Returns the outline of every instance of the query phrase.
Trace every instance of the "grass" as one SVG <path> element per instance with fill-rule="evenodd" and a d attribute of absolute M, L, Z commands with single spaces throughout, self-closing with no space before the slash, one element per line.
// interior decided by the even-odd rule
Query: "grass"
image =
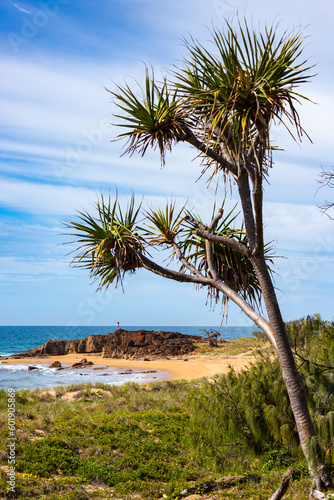
<path fill-rule="evenodd" d="M 233 356 L 245 354 L 246 355 L 253 355 L 255 351 L 259 350 L 264 351 L 270 350 L 270 346 L 267 340 L 260 337 L 253 337 L 249 337 L 239 338 L 232 340 L 226 341 L 222 340 L 218 340 L 218 347 L 210 347 L 208 343 L 196 343 L 196 349 L 194 352 L 195 355 L 226 356 Z"/>
<path fill-rule="evenodd" d="M 191 410 L 188 396 L 190 391 L 199 387 L 202 381 L 167 381 L 144 385 L 130 384 L 110 387 L 102 384 L 70 386 L 53 391 L 39 390 L 21 390 L 16 393 L 16 468 L 17 472 L 15 495 L 7 494 L 2 498 L 35 499 L 43 498 L 68 500 L 73 499 L 141 499 L 146 500 L 162 498 L 178 499 L 180 492 L 187 488 L 194 488 L 199 492 L 205 492 L 205 482 L 226 475 L 216 472 L 212 458 L 201 460 L 192 452 L 188 439 L 188 426 Z M 237 463 L 228 474 L 253 473 L 260 474 L 262 478 L 259 484 L 253 481 L 237 486 L 223 488 L 208 495 L 203 493 L 203 499 L 266 499 L 272 494 L 287 466 L 278 461 L 274 456 L 253 458 L 241 471 Z M 296 479 L 285 498 L 296 500 L 306 498 L 310 487 L 310 479 L 306 475 Z M 3 412 L 0 431 L 1 450 L 5 450 L 8 436 L 6 416 Z M 0 404 L 3 409 L 7 407 L 7 394 L 3 389 L 0 393 Z M 2 470 L 0 480 L 0 492 L 6 489 L 7 475 Z M 2 452 L 2 464 L 7 465 L 7 454 Z"/>

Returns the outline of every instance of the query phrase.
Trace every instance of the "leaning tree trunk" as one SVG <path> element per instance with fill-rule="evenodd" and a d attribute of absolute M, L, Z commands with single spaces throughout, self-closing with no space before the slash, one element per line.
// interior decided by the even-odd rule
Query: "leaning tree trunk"
<path fill-rule="evenodd" d="M 304 389 L 295 361 L 289 342 L 284 322 L 282 318 L 272 280 L 268 271 L 266 263 L 263 256 L 251 258 L 258 277 L 266 308 L 276 343 L 277 351 L 282 368 L 283 376 L 287 389 L 290 402 L 298 430 L 301 445 L 313 482 L 313 486 L 320 491 L 326 491 L 330 488 L 333 488 L 333 483 L 325 465 L 323 464 L 319 449 L 315 457 L 311 450 L 309 444 L 310 439 L 315 436 L 315 432 L 308 406 Z"/>

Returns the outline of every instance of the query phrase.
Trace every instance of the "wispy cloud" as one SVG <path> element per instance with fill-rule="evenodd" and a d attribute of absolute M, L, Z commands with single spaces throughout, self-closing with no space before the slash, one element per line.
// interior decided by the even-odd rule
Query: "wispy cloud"
<path fill-rule="evenodd" d="M 139 200 L 144 193 L 146 205 L 163 204 L 172 194 L 179 204 L 186 201 L 206 218 L 210 216 L 215 197 L 213 185 L 206 189 L 205 179 L 195 182 L 201 171 L 195 150 L 178 145 L 167 159 L 166 169 L 161 170 L 157 150 L 144 156 L 121 157 L 121 143 L 110 142 L 118 131 L 103 125 L 112 121 L 112 105 L 103 86 L 112 87 L 114 82 L 132 81 L 127 74 L 141 82 L 144 76 L 143 60 L 152 64 L 157 74 L 173 63 L 179 64 L 185 49 L 179 40 L 189 32 L 206 44 L 209 26 L 224 26 L 223 13 L 245 5 L 244 0 L 184 0 L 160 0 L 158 9 L 152 9 L 152 0 L 107 2 L 97 11 L 92 2 L 30 2 L 14 0 L 7 12 L 0 35 L 7 38 L 0 62 L 0 106 L 2 110 L 0 118 L 0 205 L 2 216 L 0 236 L 2 252 L 0 279 L 12 284 L 13 298 L 19 293 L 21 303 L 36 302 L 26 293 L 30 283 L 36 282 L 35 293 L 43 301 L 48 293 L 61 302 L 68 302 L 82 292 L 79 285 L 66 292 L 69 276 L 65 256 L 69 248 L 62 248 L 59 224 L 78 209 L 91 210 L 99 192 L 113 195 L 118 186 L 122 202 L 133 189 Z M 334 6 L 321 0 L 318 10 L 311 4 L 301 11 L 286 0 L 282 0 L 280 7 L 284 26 L 289 27 L 292 21 L 306 26 L 311 22 L 306 34 L 310 35 L 305 57 L 314 56 L 312 60 L 319 59 L 319 75 L 313 83 L 302 89 L 317 105 L 304 101 L 300 109 L 301 122 L 315 143 L 305 140 L 300 148 L 281 126 L 274 130 L 274 145 L 287 151 L 275 154 L 276 163 L 270 173 L 270 184 L 265 189 L 265 233 L 267 240 L 277 240 L 277 253 L 289 258 L 277 261 L 283 278 L 278 278 L 278 287 L 286 291 L 285 314 L 290 317 L 305 313 L 306 307 L 325 311 L 326 295 L 319 283 L 326 288 L 331 286 L 333 248 L 328 238 L 333 231 L 333 222 L 319 214 L 316 203 L 326 195 L 322 191 L 315 197 L 317 172 L 332 165 L 332 117 L 334 113 L 334 100 L 332 90 L 333 50 L 326 40 L 332 32 L 331 20 Z M 153 285 L 158 297 L 174 286 L 148 277 L 144 283 L 139 272 L 127 292 L 132 300 L 141 285 L 147 290 L 147 298 Z M 250 18 L 257 12 L 270 23 L 277 13 L 275 5 L 254 0 L 245 13 Z M 186 305 L 192 313 L 180 312 L 191 319 L 195 308 L 191 289 Z M 63 282 L 61 294 L 47 283 L 56 278 Z M 151 311 L 143 302 L 137 312 L 140 317 L 149 316 Z M 10 45 L 6 26 L 11 26 L 14 42 Z M 178 284 L 167 300 L 179 296 Z M 38 316 L 43 303 L 36 306 L 34 319 Z M 127 318 L 129 309 L 125 297 L 124 313 Z M 321 255 L 317 253 L 319 245 L 325 247 Z M 54 6 L 44 11 L 42 5 Z M 43 287 L 38 286 L 39 279 L 43 281 Z M 0 300 L 9 301 L 5 294 Z M 28 305 L 27 319 L 32 308 Z M 164 313 L 157 308 L 157 316 Z M 306 289 L 311 299 L 305 298 Z M 260 18 L 254 15 L 254 24 Z"/>
<path fill-rule="evenodd" d="M 17 4 L 13 4 L 15 8 L 16 8 L 21 11 L 28 14 L 32 14 L 32 12 L 28 10 Z"/>
<path fill-rule="evenodd" d="M 34 259 L 11 257 L 0 257 L 0 275 L 2 278 L 7 280 L 9 276 L 15 276 L 19 279 L 29 279 L 33 277 L 40 277 L 43 275 L 68 275 L 71 271 L 68 265 L 65 261 L 60 261 L 57 259 L 50 259 L 46 260 L 40 259 Z"/>

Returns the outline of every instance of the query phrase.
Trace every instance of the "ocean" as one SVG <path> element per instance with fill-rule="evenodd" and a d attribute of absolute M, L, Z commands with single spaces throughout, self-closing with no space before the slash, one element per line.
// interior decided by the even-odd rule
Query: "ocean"
<path fill-rule="evenodd" d="M 51 369 L 46 365 L 35 365 L 40 369 L 28 372 L 28 364 L 5 365 L 0 363 L 0 388 L 5 389 L 11 388 L 18 389 L 50 388 L 87 382 L 95 383 L 100 382 L 112 385 L 118 385 L 128 382 L 144 382 L 147 377 L 141 370 L 133 370 L 131 374 L 124 374 L 121 370 L 107 368 L 102 371 L 87 370 L 63 370 Z M 7 356 L 20 353 L 43 344 L 52 339 L 60 339 L 71 340 L 84 338 L 90 335 L 107 334 L 116 328 L 104 326 L 0 326 L 0 356 Z M 220 331 L 222 339 L 229 340 L 242 337 L 251 336 L 256 327 L 242 326 L 215 327 L 209 326 L 124 326 L 120 327 L 127 330 L 137 330 L 142 329 L 160 331 L 177 331 L 181 333 L 202 336 L 206 335 L 203 330 L 213 329 Z M 168 378 L 168 374 L 160 373 L 157 378 Z"/>

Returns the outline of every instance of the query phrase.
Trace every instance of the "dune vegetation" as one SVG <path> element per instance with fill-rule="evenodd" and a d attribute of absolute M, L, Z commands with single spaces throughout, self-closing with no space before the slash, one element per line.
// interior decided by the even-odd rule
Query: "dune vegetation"
<path fill-rule="evenodd" d="M 165 381 L 142 385 L 130 383 L 119 386 L 96 384 L 61 387 L 51 390 L 21 390 L 16 392 L 16 493 L 6 492 L 2 498 L 100 499 L 178 499 L 183 498 L 267 500 L 280 483 L 283 474 L 290 466 L 293 471 L 286 499 L 306 499 L 310 489 L 310 479 L 299 441 L 285 386 L 281 379 L 280 364 L 262 334 L 258 333 L 253 339 L 245 339 L 244 352 L 249 351 L 252 344 L 258 348 L 257 361 L 249 370 L 237 373 L 232 370 L 229 374 L 189 381 Z M 319 438 L 314 444 L 321 447 L 328 468 L 333 468 L 334 362 L 334 324 L 314 316 L 287 324 L 289 336 L 306 390 L 308 401 Z M 2 411 L 0 436 L 1 442 L 1 491 L 5 492 L 8 478 L 8 463 L 6 413 Z M 0 393 L 1 408 L 6 408 L 8 395 L 3 389 Z M 228 342 L 240 354 L 242 340 Z"/>

